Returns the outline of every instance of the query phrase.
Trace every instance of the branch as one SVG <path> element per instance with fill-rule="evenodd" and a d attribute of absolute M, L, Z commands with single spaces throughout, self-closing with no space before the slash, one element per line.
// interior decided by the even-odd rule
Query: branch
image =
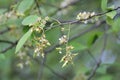
<path fill-rule="evenodd" d="M 97 16 L 101 16 L 111 12 L 114 11 L 118 10 L 119 8 L 120 10 L 120 7 L 118 7 L 112 10 L 109 10 L 105 12 L 101 13 L 99 13 L 93 16 L 86 19 L 77 20 L 71 21 L 66 21 L 61 23 L 61 25 L 69 24 L 82 23 L 80 22 L 85 21 Z"/>
<path fill-rule="evenodd" d="M 46 66 L 44 66 L 46 59 L 46 55 L 45 53 L 44 58 L 42 58 L 40 65 L 40 67 L 38 73 L 38 80 L 42 80 L 43 73 L 44 71 L 44 67 Z"/>
<path fill-rule="evenodd" d="M 105 21 L 100 21 L 102 22 L 98 22 L 94 25 L 86 30 L 82 32 L 78 33 L 70 38 L 68 41 L 71 41 L 89 32 L 93 30 L 98 28 L 100 25 L 105 23 Z M 50 49 L 45 50 L 45 52 L 46 54 L 51 52 L 57 47 L 62 46 L 58 43 L 54 45 L 49 48 Z"/>
<path fill-rule="evenodd" d="M 0 35 L 1 35 L 9 31 L 11 29 L 9 28 L 4 29 L 6 30 L 0 31 Z"/>
<path fill-rule="evenodd" d="M 106 31 L 104 32 L 104 42 L 103 42 L 103 47 L 101 51 L 100 57 L 93 69 L 93 70 L 87 80 L 91 80 L 92 78 L 95 74 L 97 70 L 100 67 L 101 64 L 101 58 L 102 58 L 103 53 L 107 44 L 107 34 L 106 34 Z M 106 28 L 106 27 L 105 27 Z M 105 30 L 106 30 L 106 29 Z"/>
<path fill-rule="evenodd" d="M 101 63 L 100 61 L 98 62 L 97 63 L 94 68 L 92 72 L 88 78 L 87 80 L 91 80 L 91 78 L 95 75 L 96 71 L 99 67 Z"/>
<path fill-rule="evenodd" d="M 87 51 L 88 53 L 95 62 L 96 64 L 97 62 L 97 61 L 95 57 L 88 48 Z"/>
<path fill-rule="evenodd" d="M 1 51 L 0 52 L 0 53 L 4 53 L 16 46 L 16 45 L 18 41 L 16 41 L 13 43 L 7 48 Z"/>
<path fill-rule="evenodd" d="M 13 44 L 15 43 L 10 41 L 4 40 L 0 40 L 0 43 L 4 43 Z"/>
<path fill-rule="evenodd" d="M 107 11 L 102 13 L 99 13 L 93 16 L 86 19 L 77 20 L 67 21 L 60 21 L 56 19 L 54 20 L 60 24 L 57 25 L 44 28 L 45 30 L 49 30 L 59 26 L 61 26 L 69 24 L 78 24 L 76 23 L 81 24 L 82 24 L 84 20 L 85 21 L 91 19 L 94 17 L 99 16 L 101 16 L 113 11 L 115 11 L 119 9 L 120 9 L 120 7 L 118 7 L 112 10 Z M 51 23 L 52 22 L 48 23 L 51 24 Z M 90 22 L 89 21 L 89 23 L 90 23 Z"/>
<path fill-rule="evenodd" d="M 34 0 L 37 8 L 38 8 L 39 15 L 40 13 L 41 15 L 41 12 L 39 8 L 40 8 L 38 1 L 39 0 Z"/>

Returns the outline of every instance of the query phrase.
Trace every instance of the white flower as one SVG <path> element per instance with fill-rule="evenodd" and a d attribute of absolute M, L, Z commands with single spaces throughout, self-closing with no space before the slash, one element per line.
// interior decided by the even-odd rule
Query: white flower
<path fill-rule="evenodd" d="M 67 37 L 68 36 L 64 35 L 60 38 L 59 37 L 60 44 L 66 43 L 67 41 Z"/>
<path fill-rule="evenodd" d="M 93 12 L 89 15 L 92 16 L 96 15 L 95 14 L 95 12 Z"/>
<path fill-rule="evenodd" d="M 45 16 L 45 20 L 48 21 L 49 19 L 48 15 L 46 18 Z"/>
<path fill-rule="evenodd" d="M 77 16 L 76 20 L 77 19 L 80 20 L 84 20 L 88 19 L 96 14 L 94 13 L 96 12 L 89 13 L 91 12 L 85 12 L 81 13 L 81 11 Z"/>

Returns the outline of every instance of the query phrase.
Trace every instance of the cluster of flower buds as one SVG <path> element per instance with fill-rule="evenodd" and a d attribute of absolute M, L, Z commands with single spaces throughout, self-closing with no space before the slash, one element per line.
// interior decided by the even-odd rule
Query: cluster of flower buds
<path fill-rule="evenodd" d="M 41 17 L 38 17 L 38 19 L 36 23 L 28 25 L 30 26 L 34 26 L 33 29 L 33 31 L 40 32 L 41 32 L 42 29 L 43 31 L 44 26 L 45 28 L 46 23 L 49 19 L 49 17 L 45 17 L 43 20 Z"/>
<path fill-rule="evenodd" d="M 30 65 L 31 61 L 30 63 L 30 57 L 25 54 L 27 53 L 20 51 L 17 55 L 17 56 L 20 60 L 20 61 L 17 65 L 17 67 L 21 68 L 22 69 L 23 69 L 25 65 Z"/>
<path fill-rule="evenodd" d="M 55 49 L 58 50 L 60 54 L 62 53 L 62 49 L 63 48 L 59 47 Z"/>
<path fill-rule="evenodd" d="M 80 12 L 77 16 L 77 18 L 75 19 L 81 20 L 85 20 L 91 17 L 95 16 L 95 12 L 90 12 L 92 13 L 88 12 L 84 12 L 82 13 Z"/>
<path fill-rule="evenodd" d="M 70 45 L 71 46 L 66 46 L 66 50 L 67 54 L 71 52 L 72 49 L 73 51 L 74 47 Z"/>
<path fill-rule="evenodd" d="M 6 22 L 6 20 L 10 19 L 8 18 L 15 19 L 17 18 L 16 14 L 14 10 L 0 14 L 0 23 L 2 23 Z"/>
<path fill-rule="evenodd" d="M 94 12 L 85 12 L 81 13 L 81 12 L 77 15 L 76 19 L 83 21 L 85 23 L 87 23 L 87 19 L 88 19 L 96 15 L 96 13 Z"/>
<path fill-rule="evenodd" d="M 16 16 L 15 11 L 9 11 L 11 12 L 6 12 L 4 15 L 8 18 L 15 17 Z"/>
<path fill-rule="evenodd" d="M 61 66 L 63 67 L 67 65 L 68 63 L 72 63 L 73 65 L 73 60 L 74 56 L 78 55 L 74 53 L 72 53 L 72 51 L 74 47 L 70 45 L 71 46 L 66 46 L 65 49 L 65 52 L 64 49 L 64 48 L 58 47 L 60 48 L 55 48 L 59 51 L 60 55 L 62 53 L 62 49 L 66 54 L 64 55 L 60 61 L 60 62 L 64 62 L 65 63 Z"/>
<path fill-rule="evenodd" d="M 60 62 L 64 62 L 65 63 L 61 66 L 63 67 L 67 65 L 68 63 L 72 63 L 73 65 L 73 58 L 78 54 L 71 54 L 73 53 L 64 55 L 60 61 Z"/>
<path fill-rule="evenodd" d="M 60 38 L 59 39 L 59 44 L 62 44 L 67 43 L 68 40 L 66 35 L 64 35 Z"/>
<path fill-rule="evenodd" d="M 72 46 L 66 46 L 65 50 L 66 52 L 66 54 L 70 54 L 71 53 L 71 49 L 72 51 L 74 47 Z M 58 50 L 61 55 L 63 49 L 60 47 L 56 48 L 57 52 Z"/>
<path fill-rule="evenodd" d="M 42 36 L 37 38 L 36 40 L 37 44 L 36 42 L 36 47 L 34 51 L 35 55 L 36 56 L 40 56 L 40 54 L 43 58 L 44 56 L 44 49 L 49 46 L 50 46 L 50 44 L 48 40 L 47 40 L 45 35 L 43 34 Z"/>
<path fill-rule="evenodd" d="M 33 26 L 32 29 L 32 31 L 36 31 L 34 32 L 41 33 L 39 32 L 43 31 L 42 35 L 40 37 L 36 36 L 35 35 L 35 39 L 36 45 L 35 43 L 36 48 L 34 50 L 34 56 L 40 56 L 44 57 L 44 49 L 49 46 L 50 46 L 50 44 L 48 40 L 47 40 L 45 35 L 44 32 L 43 28 L 45 27 L 46 23 L 49 19 L 49 17 L 45 17 L 43 20 L 41 17 L 38 17 L 37 22 L 33 23 L 35 24 L 31 24 L 28 26 Z"/>
<path fill-rule="evenodd" d="M 23 58 L 27 55 L 25 54 L 27 53 L 23 52 L 20 51 L 17 55 L 17 57 L 21 58 L 19 59 L 25 59 Z"/>
<path fill-rule="evenodd" d="M 65 31 L 65 28 L 63 27 L 62 26 L 61 31 Z"/>

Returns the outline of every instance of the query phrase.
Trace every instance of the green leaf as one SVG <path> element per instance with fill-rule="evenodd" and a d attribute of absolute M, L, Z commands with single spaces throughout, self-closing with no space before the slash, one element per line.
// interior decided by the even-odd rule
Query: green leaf
<path fill-rule="evenodd" d="M 116 32 L 120 31 L 120 24 L 119 26 L 120 22 L 120 18 L 119 18 L 115 20 L 112 26 L 112 30 L 115 32 Z"/>
<path fill-rule="evenodd" d="M 21 48 L 27 40 L 30 36 L 31 36 L 32 32 L 30 28 L 29 31 L 25 33 L 19 41 L 16 47 L 16 49 L 15 53 L 17 53 Z"/>
<path fill-rule="evenodd" d="M 18 13 L 23 14 L 28 10 L 30 9 L 34 2 L 34 0 L 23 0 L 18 7 L 17 11 Z"/>
<path fill-rule="evenodd" d="M 116 7 L 113 5 L 108 7 L 107 6 L 107 10 L 112 10 Z"/>
<path fill-rule="evenodd" d="M 114 21 L 112 18 L 108 17 L 107 18 L 106 20 L 107 24 L 112 25 L 113 25 Z"/>
<path fill-rule="evenodd" d="M 113 17 L 118 13 L 115 11 L 113 11 L 106 14 L 106 16 L 110 17 L 111 19 L 115 18 Z"/>
<path fill-rule="evenodd" d="M 101 5 L 101 9 L 104 11 L 108 10 L 107 9 L 107 4 L 108 0 L 102 0 Z"/>
<path fill-rule="evenodd" d="M 22 21 L 23 26 L 24 25 L 30 25 L 35 23 L 36 21 L 37 23 L 38 17 L 37 15 L 31 15 L 27 17 Z"/>
<path fill-rule="evenodd" d="M 93 44 L 94 44 L 97 39 L 98 39 L 98 35 L 96 34 L 95 34 L 91 35 L 91 36 L 88 40 L 87 44 L 89 47 Z"/>

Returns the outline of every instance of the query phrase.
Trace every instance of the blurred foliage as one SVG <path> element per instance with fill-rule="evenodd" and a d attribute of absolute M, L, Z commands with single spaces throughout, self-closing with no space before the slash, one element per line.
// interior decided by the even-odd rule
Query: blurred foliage
<path fill-rule="evenodd" d="M 119 7 L 120 1 L 118 0 L 0 0 L 0 80 L 57 80 L 88 80 L 89 75 L 91 74 L 95 65 L 97 64 L 96 61 L 98 61 L 101 55 L 101 64 L 96 71 L 95 75 L 93 76 L 91 80 L 120 80 L 120 48 L 119 50 L 120 44 L 120 10 L 115 10 L 104 15 L 100 15 L 94 18 L 98 21 L 91 21 L 90 23 L 84 24 L 84 21 L 79 23 L 71 24 L 60 25 L 60 24 L 71 21 L 75 21 L 78 14 L 85 11 L 88 12 L 103 13 L 107 11 L 112 10 L 115 8 Z M 69 64 L 62 68 L 63 63 L 60 63 L 61 58 L 66 57 L 65 54 L 68 53 L 64 50 L 68 47 L 64 45 L 59 46 L 59 40 L 63 35 L 67 35 L 70 27 L 69 38 L 70 40 L 67 45 L 72 45 L 74 48 L 66 51 L 73 53 L 78 53 L 74 58 L 70 59 L 70 62 L 74 64 Z M 46 53 L 45 58 L 38 56 L 33 58 L 34 51 L 38 45 L 36 40 L 35 42 L 35 37 L 45 40 L 45 47 L 42 46 L 42 51 Z M 102 53 L 101 51 L 104 47 L 103 42 L 104 44 L 105 29 L 107 25 L 106 35 L 107 33 L 107 39 L 105 48 Z M 55 48 L 59 47 L 63 49 L 61 55 Z M 39 29 L 40 32 L 34 32 L 38 30 L 38 26 L 40 26 Z M 65 31 L 61 31 L 61 27 L 65 29 Z M 51 19 L 46 20 L 47 16 Z M 31 30 L 33 28 L 33 33 Z M 41 48 L 41 45 L 38 46 Z M 46 43 L 52 44 L 50 45 Z M 46 59 L 45 61 L 42 59 Z"/>

